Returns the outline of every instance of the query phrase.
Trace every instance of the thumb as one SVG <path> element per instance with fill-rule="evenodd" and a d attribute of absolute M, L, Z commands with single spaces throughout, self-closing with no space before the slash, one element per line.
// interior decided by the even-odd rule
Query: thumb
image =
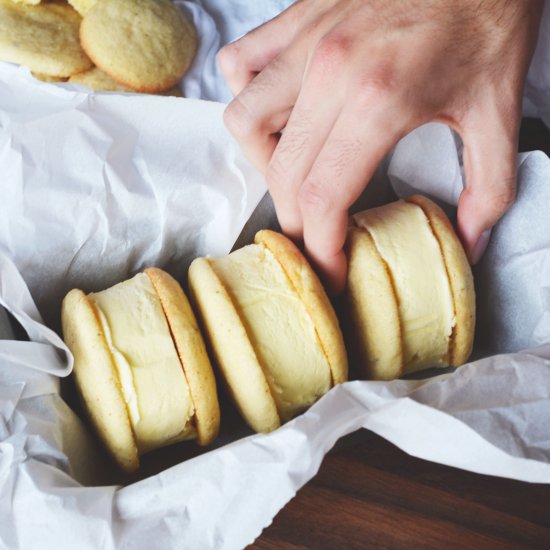
<path fill-rule="evenodd" d="M 466 252 L 471 264 L 477 263 L 483 254 L 488 244 L 491 229 L 505 213 L 515 201 L 516 193 L 516 163 L 519 116 L 517 121 L 494 119 L 486 116 L 478 117 L 477 127 L 466 127 L 463 137 L 464 143 L 464 165 L 466 180 L 466 185 L 460 197 L 458 205 L 458 227 Z"/>

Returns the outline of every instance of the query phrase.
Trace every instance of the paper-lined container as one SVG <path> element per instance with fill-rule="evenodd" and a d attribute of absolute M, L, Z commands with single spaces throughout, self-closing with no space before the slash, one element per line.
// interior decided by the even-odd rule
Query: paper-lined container
<path fill-rule="evenodd" d="M 266 191 L 261 177 L 245 160 L 221 124 L 223 105 L 201 101 L 117 94 L 90 94 L 79 88 L 38 83 L 23 69 L 0 63 L 0 170 L 3 175 L 0 206 L 0 300 L 28 331 L 30 341 L 0 340 L 0 541 L 7 548 L 241 548 L 254 539 L 295 492 L 315 474 L 323 457 L 339 437 L 365 426 L 413 455 L 477 472 L 535 482 L 550 482 L 550 223 L 546 205 L 550 204 L 550 160 L 538 152 L 520 158 L 518 202 L 494 230 L 491 245 L 476 274 L 480 318 L 478 348 L 492 356 L 427 380 L 399 380 L 391 382 L 350 382 L 335 388 L 308 411 L 272 434 L 240 437 L 249 433 L 236 416 L 222 416 L 222 436 L 212 451 L 199 450 L 184 443 L 149 455 L 139 481 L 120 486 L 111 469 L 90 433 L 62 397 L 72 360 L 58 335 L 60 300 L 74 285 L 88 292 L 105 288 L 153 264 L 166 269 L 183 283 L 190 260 L 199 255 L 228 253 L 246 223 L 243 245 L 256 229 L 270 225 L 275 220 L 268 200 L 257 206 Z M 398 194 L 419 189 L 453 203 L 461 189 L 460 167 L 452 134 L 440 125 L 430 125 L 405 138 L 369 190 L 370 200 L 383 201 L 388 176 Z"/>

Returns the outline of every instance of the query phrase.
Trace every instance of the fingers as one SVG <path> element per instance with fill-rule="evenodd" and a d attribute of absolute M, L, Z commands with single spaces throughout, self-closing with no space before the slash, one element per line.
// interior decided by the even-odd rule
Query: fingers
<path fill-rule="evenodd" d="M 491 229 L 515 201 L 516 191 L 516 159 L 519 116 L 514 109 L 506 110 L 506 114 L 496 113 L 493 109 L 483 110 L 479 109 L 471 113 L 471 119 L 476 119 L 475 125 L 465 127 L 463 137 L 465 150 L 464 157 L 464 165 L 466 180 L 466 186 L 460 197 L 458 208 L 458 226 L 468 258 L 472 264 L 478 263 L 487 246 Z"/>
<path fill-rule="evenodd" d="M 302 2 L 297 2 L 273 19 L 253 30 L 241 38 L 223 47 L 218 53 L 217 60 L 221 70 L 232 92 L 236 96 L 253 80 L 255 76 L 277 57 L 295 37 L 299 27 L 303 24 L 302 19 L 304 8 Z"/>
<path fill-rule="evenodd" d="M 329 84 L 325 77 L 321 78 L 309 72 L 303 80 L 299 95 L 286 126 L 274 151 L 266 171 L 266 180 L 278 214 L 278 219 L 284 233 L 296 240 L 300 239 L 303 231 L 302 216 L 298 203 L 298 195 L 300 188 L 310 171 L 314 162 L 324 145 L 340 113 L 342 103 L 336 94 L 323 95 L 319 93 L 319 89 L 326 89 Z"/>
<path fill-rule="evenodd" d="M 265 172 L 277 144 L 281 129 L 286 125 L 300 89 L 303 72 L 306 60 L 305 55 L 301 50 L 295 50 L 281 56 L 268 65 L 249 85 L 245 87 L 227 107 L 224 113 L 224 122 L 226 126 L 239 143 L 248 159 L 261 171 Z"/>
<path fill-rule="evenodd" d="M 300 60 L 305 72 L 299 83 L 299 93 L 287 124 L 274 151 L 266 172 L 266 179 L 277 211 L 279 222 L 285 234 L 296 240 L 301 239 L 303 232 L 302 215 L 298 200 L 300 189 L 333 129 L 334 124 L 347 107 L 355 113 L 348 119 L 352 126 L 363 125 L 370 116 L 375 106 L 380 107 L 386 100 L 386 95 L 379 89 L 378 84 L 369 82 L 364 58 L 357 60 L 351 52 L 356 49 L 360 40 L 350 34 L 349 30 L 337 26 L 318 41 L 306 60 Z"/>
<path fill-rule="evenodd" d="M 347 231 L 348 209 L 359 196 L 384 156 L 410 128 L 388 124 L 390 114 L 396 112 L 386 103 L 366 118 L 359 118 L 356 109 L 349 109 L 341 114 L 299 191 L 298 200 L 303 222 L 303 232 L 306 253 L 318 270 L 331 293 L 337 294 L 344 289 L 346 278 L 346 261 L 343 251 Z"/>
<path fill-rule="evenodd" d="M 260 169 L 267 163 L 266 177 L 283 231 L 292 238 L 298 239 L 303 235 L 306 251 L 333 292 L 339 292 L 345 284 L 346 261 L 342 250 L 346 236 L 347 210 L 360 194 L 384 155 L 396 142 L 406 124 L 407 113 L 395 111 L 396 95 L 388 94 L 378 80 L 368 78 L 364 71 L 352 72 L 350 78 L 342 75 L 343 59 L 351 63 L 348 51 L 350 44 L 345 35 L 336 33 L 333 39 L 324 38 L 311 59 L 296 57 L 296 52 L 304 52 L 304 48 L 291 48 L 272 62 L 239 94 L 226 110 L 226 123 L 249 157 Z M 277 134 L 290 112 L 290 116 L 279 140 Z M 334 81 L 345 83 L 334 89 Z M 318 90 L 335 90 L 322 95 Z"/>
<path fill-rule="evenodd" d="M 278 143 L 281 129 L 285 127 L 292 112 L 301 89 L 308 59 L 307 43 L 323 30 L 318 24 L 310 31 L 299 34 L 297 29 L 306 27 L 310 19 L 318 16 L 324 10 L 318 7 L 307 12 L 304 7 L 307 2 L 297 2 L 278 17 L 248 34 L 240 40 L 222 50 L 220 61 L 227 71 L 228 80 L 234 79 L 232 88 L 236 96 L 226 109 L 224 116 L 225 124 L 240 144 L 249 160 L 261 171 L 265 171 Z M 316 89 L 316 95 L 323 97 Z"/>

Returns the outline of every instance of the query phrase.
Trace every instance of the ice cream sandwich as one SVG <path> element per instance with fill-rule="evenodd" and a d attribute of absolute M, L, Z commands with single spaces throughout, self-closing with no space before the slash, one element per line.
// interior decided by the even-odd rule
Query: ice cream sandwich
<path fill-rule="evenodd" d="M 227 387 L 238 409 L 251 428 L 259 432 L 269 432 L 305 409 L 335 385 L 348 379 L 347 356 L 339 323 L 332 306 L 318 278 L 302 254 L 290 240 L 278 233 L 263 229 L 255 235 L 255 243 L 239 249 L 221 258 L 198 258 L 190 265 L 189 276 L 190 296 Z"/>
<path fill-rule="evenodd" d="M 466 362 L 472 351 L 475 322 L 475 296 L 472 272 L 463 248 L 447 216 L 433 201 L 417 195 L 353 215 L 346 246 L 349 264 L 346 298 L 349 318 L 349 333 L 355 361 L 361 377 L 386 380 L 432 367 L 459 366 Z"/>
<path fill-rule="evenodd" d="M 98 434 L 119 466 L 128 473 L 139 468 L 139 456 L 154 449 L 187 439 L 197 439 L 200 445 L 206 445 L 216 437 L 219 428 L 220 414 L 214 375 L 195 317 L 180 285 L 169 275 L 160 269 L 150 268 L 132 278 L 100 292 L 87 294 L 78 289 L 71 290 L 64 299 L 62 307 L 62 325 L 65 342 L 74 356 L 74 378 L 85 408 Z"/>

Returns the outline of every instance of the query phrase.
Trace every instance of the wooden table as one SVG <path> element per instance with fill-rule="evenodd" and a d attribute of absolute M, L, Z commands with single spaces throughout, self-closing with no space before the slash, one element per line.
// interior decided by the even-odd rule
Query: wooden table
<path fill-rule="evenodd" d="M 366 430 L 361 430 L 342 439 L 325 458 L 318 473 L 276 517 L 273 522 L 250 548 L 257 549 L 297 550 L 301 549 L 344 550 L 371 548 L 499 548 L 550 548 L 550 485 L 531 484 L 475 474 L 413 458 L 378 436 Z M 550 155 L 550 134 L 539 121 L 528 120 L 523 122 L 520 140 L 520 150 L 542 149 Z"/>

